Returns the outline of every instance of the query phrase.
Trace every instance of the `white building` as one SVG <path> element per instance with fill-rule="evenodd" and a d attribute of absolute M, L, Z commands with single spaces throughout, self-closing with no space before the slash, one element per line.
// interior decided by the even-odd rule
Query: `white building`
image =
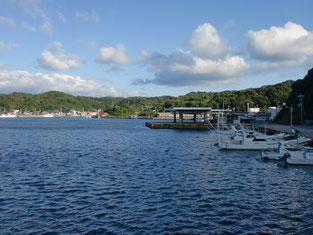
<path fill-rule="evenodd" d="M 267 113 L 271 114 L 269 116 L 269 120 L 272 120 L 270 121 L 274 120 L 278 113 L 279 113 L 281 109 L 277 107 L 274 106 L 270 107 L 267 109 Z"/>

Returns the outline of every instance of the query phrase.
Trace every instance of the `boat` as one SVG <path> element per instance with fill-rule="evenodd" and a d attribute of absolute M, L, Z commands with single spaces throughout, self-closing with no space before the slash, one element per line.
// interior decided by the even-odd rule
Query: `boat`
<path fill-rule="evenodd" d="M 313 165 L 313 148 L 311 147 L 306 147 L 298 151 L 288 151 L 286 154 L 285 152 L 284 156 L 280 159 L 283 160 L 285 164 L 296 165 Z"/>
<path fill-rule="evenodd" d="M 45 114 L 43 115 L 42 116 L 42 117 L 49 118 L 54 117 L 54 115 L 50 114 Z"/>
<path fill-rule="evenodd" d="M 15 118 L 18 116 L 15 114 L 2 114 L 1 113 L 0 118 Z"/>
<path fill-rule="evenodd" d="M 267 151 L 262 151 L 261 155 L 262 159 L 267 160 L 279 160 L 283 157 L 285 153 L 287 153 L 291 151 L 296 151 L 301 149 L 306 144 L 311 141 L 311 139 L 304 136 L 299 136 L 298 138 L 291 140 L 284 141 L 280 142 L 279 143 L 277 151 L 273 151 L 265 150 Z"/>
<path fill-rule="evenodd" d="M 286 134 L 267 135 L 260 133 L 257 134 L 255 131 L 238 130 L 232 137 L 220 140 L 218 144 L 219 147 L 224 150 L 276 150 L 278 149 L 279 141 L 281 141 L 285 135 Z"/>

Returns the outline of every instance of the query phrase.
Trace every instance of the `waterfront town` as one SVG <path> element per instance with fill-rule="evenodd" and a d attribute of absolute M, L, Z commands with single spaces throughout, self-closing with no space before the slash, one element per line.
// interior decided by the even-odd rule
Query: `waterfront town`
<path fill-rule="evenodd" d="M 107 112 L 99 110 L 95 111 L 79 111 L 75 110 L 65 111 L 24 111 L 18 109 L 14 110 L 5 110 L 0 113 L 0 118 L 29 117 L 72 117 L 95 118 L 109 118 L 114 116 Z M 265 112 L 260 110 L 261 109 L 257 107 L 249 108 L 247 103 L 247 112 L 235 112 L 234 110 L 224 109 L 226 110 L 220 109 L 212 110 L 213 113 L 225 113 L 240 116 L 242 116 L 242 119 L 253 118 L 259 120 L 273 121 L 280 110 L 280 108 L 274 107 L 269 107 Z M 156 119 L 171 120 L 175 119 L 174 114 L 169 108 L 163 112 L 157 112 L 157 110 L 153 110 L 155 115 L 151 116 L 139 116 L 135 114 L 131 115 L 126 118 L 137 119 L 135 118 Z M 184 114 L 184 119 L 189 120 L 194 118 L 194 114 Z M 197 120 L 201 120 L 203 117 L 203 115 L 197 115 Z M 208 119 L 213 119 L 213 115 L 209 115 Z M 124 118 L 126 117 L 119 117 Z"/>

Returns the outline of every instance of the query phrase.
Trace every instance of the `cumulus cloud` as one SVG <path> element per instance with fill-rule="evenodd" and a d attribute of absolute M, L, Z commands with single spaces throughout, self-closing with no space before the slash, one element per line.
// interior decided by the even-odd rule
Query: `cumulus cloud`
<path fill-rule="evenodd" d="M 55 74 L 49 75 L 41 73 L 30 73 L 27 71 L 14 71 L 0 70 L 0 93 L 24 92 L 29 93 L 35 94 L 49 91 L 53 90 L 58 91 L 69 93 L 73 95 L 92 96 L 102 97 L 105 96 L 112 96 L 116 97 L 127 96 L 134 96 L 139 95 L 135 92 L 131 92 L 127 93 L 113 88 L 105 87 L 91 80 L 85 79 L 79 76 L 66 75 L 60 74 Z"/>
<path fill-rule="evenodd" d="M 204 24 L 198 26 L 198 28 L 193 32 L 189 41 L 189 42 L 191 46 L 192 53 L 196 56 L 203 58 L 219 58 L 225 56 L 227 52 L 227 46 L 224 44 L 217 31 L 212 25 L 208 23 L 204 23 Z"/>
<path fill-rule="evenodd" d="M 85 12 L 75 11 L 75 16 L 77 20 L 82 20 L 86 22 L 90 22 L 99 23 L 100 21 L 100 17 L 95 10 L 91 10 L 90 12 Z"/>
<path fill-rule="evenodd" d="M 95 61 L 101 64 L 116 64 L 125 65 L 129 64 L 130 60 L 129 59 L 126 55 L 125 53 L 125 49 L 124 45 L 120 44 L 119 44 L 115 47 L 117 48 L 109 47 L 105 48 L 105 47 L 100 49 L 100 54 L 96 57 Z"/>
<path fill-rule="evenodd" d="M 300 25 L 292 22 L 288 22 L 282 27 L 277 27 L 273 26 L 269 29 L 265 29 L 258 31 L 250 30 L 247 35 L 250 39 L 250 42 L 248 48 L 250 52 L 252 58 L 263 60 L 269 60 L 273 61 L 284 60 L 292 60 L 301 58 L 313 55 L 313 33 L 306 30 Z"/>
<path fill-rule="evenodd" d="M 254 65 L 252 66 L 250 71 L 251 73 L 262 72 L 266 72 L 286 68 L 303 67 L 307 68 L 311 66 L 313 54 L 313 32 L 308 31 L 298 24 L 292 22 L 288 22 L 282 27 L 273 26 L 268 29 L 264 29 L 257 31 L 250 30 L 247 34 L 250 40 L 247 48 L 251 58 L 259 61 Z"/>
<path fill-rule="evenodd" d="M 232 55 L 227 47 L 223 42 L 216 30 L 212 25 L 206 23 L 201 25 L 193 32 L 189 41 L 191 47 L 191 51 L 185 51 L 181 49 L 176 49 L 174 52 L 167 56 L 159 53 L 147 53 L 146 51 L 142 51 L 138 58 L 138 62 L 148 67 L 148 70 L 154 74 L 154 79 L 144 79 L 140 78 L 133 81 L 133 85 L 147 84 L 151 83 L 155 84 L 173 86 L 207 86 L 219 83 L 228 83 L 245 74 L 249 67 L 249 66 L 242 57 L 238 56 Z"/>
<path fill-rule="evenodd" d="M 0 24 L 3 24 L 11 26 L 15 26 L 15 22 L 14 19 L 6 17 L 0 16 Z"/>
<path fill-rule="evenodd" d="M 169 56 L 162 55 L 154 53 L 155 54 L 145 54 L 146 59 L 143 59 L 149 68 L 149 70 L 155 73 L 155 79 L 138 79 L 133 82 L 133 85 L 147 84 L 152 83 L 160 85 L 177 86 L 193 86 L 210 85 L 214 83 L 225 83 L 230 82 L 235 78 L 244 74 L 249 67 L 241 57 L 237 56 L 227 56 L 226 58 L 217 60 L 205 59 L 195 56 L 189 52 L 185 52 L 181 50 L 178 50 Z"/>
<path fill-rule="evenodd" d="M 39 59 L 38 60 L 39 66 L 40 66 L 46 69 L 54 71 L 63 71 L 77 68 L 81 67 L 84 62 L 84 60 L 77 56 L 76 55 L 66 54 L 64 52 L 62 44 L 59 42 L 55 42 L 52 47 L 48 50 L 43 51 Z"/>

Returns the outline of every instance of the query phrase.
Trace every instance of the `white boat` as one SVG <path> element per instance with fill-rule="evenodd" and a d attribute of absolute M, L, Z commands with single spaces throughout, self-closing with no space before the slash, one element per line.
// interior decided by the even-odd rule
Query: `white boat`
<path fill-rule="evenodd" d="M 49 118 L 54 117 L 54 115 L 50 114 L 45 114 L 43 115 L 42 116 L 42 117 Z"/>
<path fill-rule="evenodd" d="M 223 139 L 219 141 L 218 145 L 221 149 L 228 150 L 277 150 L 278 148 L 279 143 L 285 135 L 284 134 L 270 135 L 260 134 L 262 133 L 257 134 L 253 131 L 250 131 L 238 130 L 235 135 L 229 138 Z"/>
<path fill-rule="evenodd" d="M 269 160 L 279 160 L 283 157 L 285 153 L 287 153 L 291 151 L 295 151 L 299 150 L 306 144 L 312 139 L 302 136 L 299 137 L 293 140 L 289 140 L 281 142 L 280 141 L 278 147 L 277 151 L 273 151 L 265 150 L 267 151 L 262 151 L 261 155 L 262 159 Z"/>
<path fill-rule="evenodd" d="M 1 113 L 0 118 L 15 118 L 18 116 L 15 114 L 2 114 Z"/>
<path fill-rule="evenodd" d="M 282 159 L 286 164 L 295 165 L 313 165 L 313 148 L 309 147 L 308 147 L 298 151 L 290 151 L 284 154 L 284 155 L 282 158 Z"/>

